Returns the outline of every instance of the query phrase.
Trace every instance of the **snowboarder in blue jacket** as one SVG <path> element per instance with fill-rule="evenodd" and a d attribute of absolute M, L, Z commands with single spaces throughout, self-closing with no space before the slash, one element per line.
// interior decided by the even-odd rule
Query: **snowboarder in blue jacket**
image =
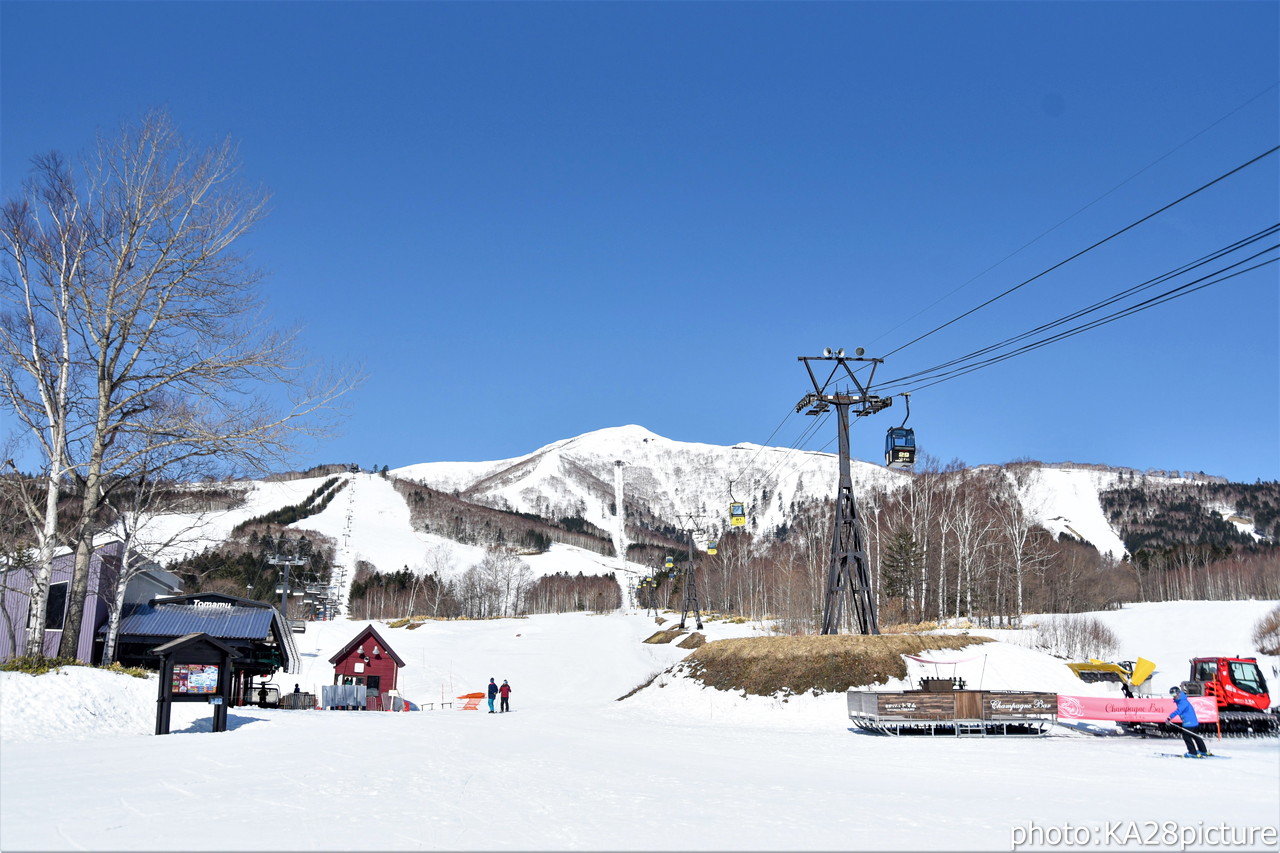
<path fill-rule="evenodd" d="M 496 698 L 499 690 L 498 686 L 495 682 L 495 678 L 491 678 L 487 688 L 487 697 L 489 713 L 495 713 L 494 704 Z"/>
<path fill-rule="evenodd" d="M 1172 722 L 1175 717 L 1180 718 L 1181 722 L 1182 735 L 1187 749 L 1186 757 L 1199 758 L 1209 756 L 1204 740 L 1195 733 L 1198 723 L 1198 718 L 1195 711 L 1186 694 L 1179 686 L 1172 686 L 1169 691 L 1175 702 L 1176 706 L 1174 711 L 1168 718 L 1167 722 Z"/>

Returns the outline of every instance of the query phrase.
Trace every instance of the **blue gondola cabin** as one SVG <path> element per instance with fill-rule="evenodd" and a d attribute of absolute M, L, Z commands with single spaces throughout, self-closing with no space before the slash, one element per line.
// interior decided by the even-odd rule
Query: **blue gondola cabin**
<path fill-rule="evenodd" d="M 889 429 L 886 436 L 885 455 L 885 465 L 892 469 L 911 470 L 915 464 L 916 448 L 913 428 L 898 427 Z"/>

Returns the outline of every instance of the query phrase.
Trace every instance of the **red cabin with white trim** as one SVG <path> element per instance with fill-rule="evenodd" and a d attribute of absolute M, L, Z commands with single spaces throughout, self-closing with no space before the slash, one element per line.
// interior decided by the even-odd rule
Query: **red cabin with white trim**
<path fill-rule="evenodd" d="M 398 671 L 405 663 L 370 624 L 362 630 L 330 660 L 334 667 L 334 684 L 363 684 L 370 690 L 377 690 L 379 694 L 397 689 Z"/>

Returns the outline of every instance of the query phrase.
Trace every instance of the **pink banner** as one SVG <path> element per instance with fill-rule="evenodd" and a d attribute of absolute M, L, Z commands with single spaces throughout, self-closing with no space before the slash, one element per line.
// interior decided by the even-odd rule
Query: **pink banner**
<path fill-rule="evenodd" d="M 1059 695 L 1057 716 L 1061 719 L 1107 720 L 1125 722 L 1164 722 L 1175 709 L 1174 700 L 1157 698 L 1141 699 L 1113 698 Z M 1218 711 L 1216 701 L 1211 697 L 1188 697 L 1201 724 L 1218 722 Z"/>

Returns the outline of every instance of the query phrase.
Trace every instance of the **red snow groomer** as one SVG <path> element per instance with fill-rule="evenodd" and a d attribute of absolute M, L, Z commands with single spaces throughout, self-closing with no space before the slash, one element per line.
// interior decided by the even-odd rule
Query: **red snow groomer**
<path fill-rule="evenodd" d="M 1199 657 L 1191 660 L 1190 679 L 1182 683 L 1183 690 L 1190 696 L 1212 696 L 1218 705 L 1221 731 L 1224 736 L 1239 737 L 1280 735 L 1280 706 L 1274 711 L 1269 710 L 1271 702 L 1267 684 L 1255 658 L 1227 657 Z"/>

